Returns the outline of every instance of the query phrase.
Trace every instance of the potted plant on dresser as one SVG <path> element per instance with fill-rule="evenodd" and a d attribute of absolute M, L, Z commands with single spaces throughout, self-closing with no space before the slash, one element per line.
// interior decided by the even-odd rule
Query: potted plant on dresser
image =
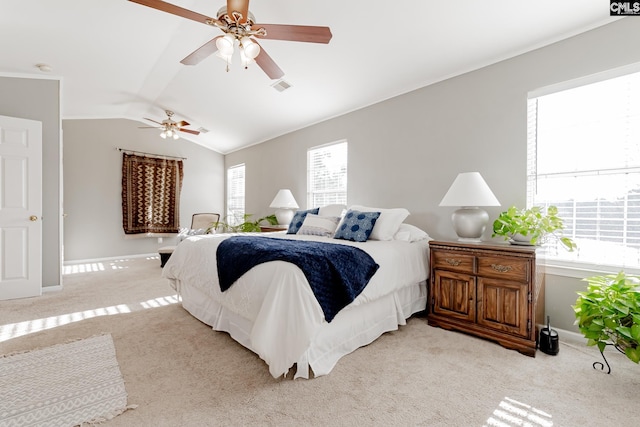
<path fill-rule="evenodd" d="M 272 226 L 278 225 L 278 221 L 275 215 L 273 214 L 260 218 L 256 220 L 251 221 L 252 214 L 243 214 L 243 222 L 233 225 L 226 222 L 219 222 L 215 224 L 215 228 L 220 228 L 224 232 L 261 232 L 261 224 L 265 222 Z"/>
<path fill-rule="evenodd" d="M 636 364 L 640 362 L 640 277 L 629 275 L 621 272 L 616 275 L 605 275 L 595 276 L 585 279 L 588 283 L 587 291 L 578 292 L 578 299 L 573 307 L 576 318 L 575 322 L 587 340 L 587 345 L 598 347 L 610 373 L 611 369 L 603 353 L 607 345 L 615 348 Z M 598 365 L 604 370 L 602 363 L 596 361 L 594 368 Z"/>
<path fill-rule="evenodd" d="M 553 238 L 557 239 L 562 246 L 569 251 L 574 251 L 577 247 L 576 243 L 570 238 L 562 235 L 562 231 L 564 227 L 563 221 L 558 215 L 558 209 L 554 206 L 550 206 L 545 210 L 538 206 L 527 209 L 520 209 L 514 206 L 512 206 L 500 214 L 493 224 L 493 232 L 492 237 L 499 236 L 503 236 L 505 240 L 509 240 L 513 244 L 534 245 L 539 245 Z"/>

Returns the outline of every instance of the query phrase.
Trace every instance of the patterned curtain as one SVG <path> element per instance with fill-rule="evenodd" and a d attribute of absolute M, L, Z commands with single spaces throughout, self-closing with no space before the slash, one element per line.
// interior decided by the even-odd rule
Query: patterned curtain
<path fill-rule="evenodd" d="M 122 180 L 122 196 L 123 226 L 125 234 L 158 233 L 179 233 L 179 213 L 180 195 L 183 176 L 183 161 L 153 157 L 141 156 L 123 153 Z"/>

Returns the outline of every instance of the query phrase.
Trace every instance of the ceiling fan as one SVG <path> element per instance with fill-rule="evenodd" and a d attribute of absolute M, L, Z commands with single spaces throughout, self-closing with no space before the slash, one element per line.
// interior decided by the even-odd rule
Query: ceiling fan
<path fill-rule="evenodd" d="M 268 54 L 260 46 L 256 38 L 318 43 L 328 44 L 331 39 L 332 35 L 329 27 L 274 24 L 257 24 L 253 15 L 248 9 L 249 0 L 227 0 L 225 7 L 220 8 L 217 14 L 217 18 L 212 18 L 166 2 L 161 0 L 128 0 L 136 3 L 219 28 L 225 34 L 216 37 L 203 45 L 182 60 L 181 63 L 187 65 L 195 65 L 214 53 L 226 61 L 228 71 L 232 53 L 237 40 L 240 50 L 240 54 L 244 69 L 254 60 L 270 79 L 279 79 L 285 74 Z"/>
<path fill-rule="evenodd" d="M 169 138 L 178 139 L 179 137 L 178 132 L 183 132 L 195 135 L 199 135 L 201 133 L 198 131 L 184 128 L 185 126 L 189 126 L 189 123 L 183 120 L 179 122 L 172 120 L 173 112 L 169 110 L 165 110 L 166 115 L 167 113 L 167 118 L 161 122 L 152 119 L 146 118 L 144 119 L 155 123 L 160 126 L 156 126 L 140 127 L 141 128 L 149 128 L 162 129 L 160 136 L 163 138 Z"/>

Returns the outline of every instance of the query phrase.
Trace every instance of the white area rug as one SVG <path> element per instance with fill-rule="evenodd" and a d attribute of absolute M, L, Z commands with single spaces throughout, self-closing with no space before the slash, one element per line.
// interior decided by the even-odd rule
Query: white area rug
<path fill-rule="evenodd" d="M 127 396 L 122 375 L 116 357 L 112 337 L 107 334 L 22 353 L 0 356 L 0 427 L 19 426 L 72 426 L 108 420 L 128 409 L 127 404 Z"/>

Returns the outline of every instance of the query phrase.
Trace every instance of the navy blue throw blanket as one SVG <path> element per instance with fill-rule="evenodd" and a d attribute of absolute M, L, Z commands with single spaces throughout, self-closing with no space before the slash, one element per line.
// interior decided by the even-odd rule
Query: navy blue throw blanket
<path fill-rule="evenodd" d="M 370 255 L 358 248 L 341 244 L 252 236 L 233 236 L 222 241 L 217 248 L 216 255 L 220 288 L 224 292 L 239 278 L 253 267 L 261 263 L 278 260 L 293 263 L 302 270 L 324 313 L 326 321 L 330 322 L 340 310 L 350 303 L 360 294 L 379 267 Z"/>

